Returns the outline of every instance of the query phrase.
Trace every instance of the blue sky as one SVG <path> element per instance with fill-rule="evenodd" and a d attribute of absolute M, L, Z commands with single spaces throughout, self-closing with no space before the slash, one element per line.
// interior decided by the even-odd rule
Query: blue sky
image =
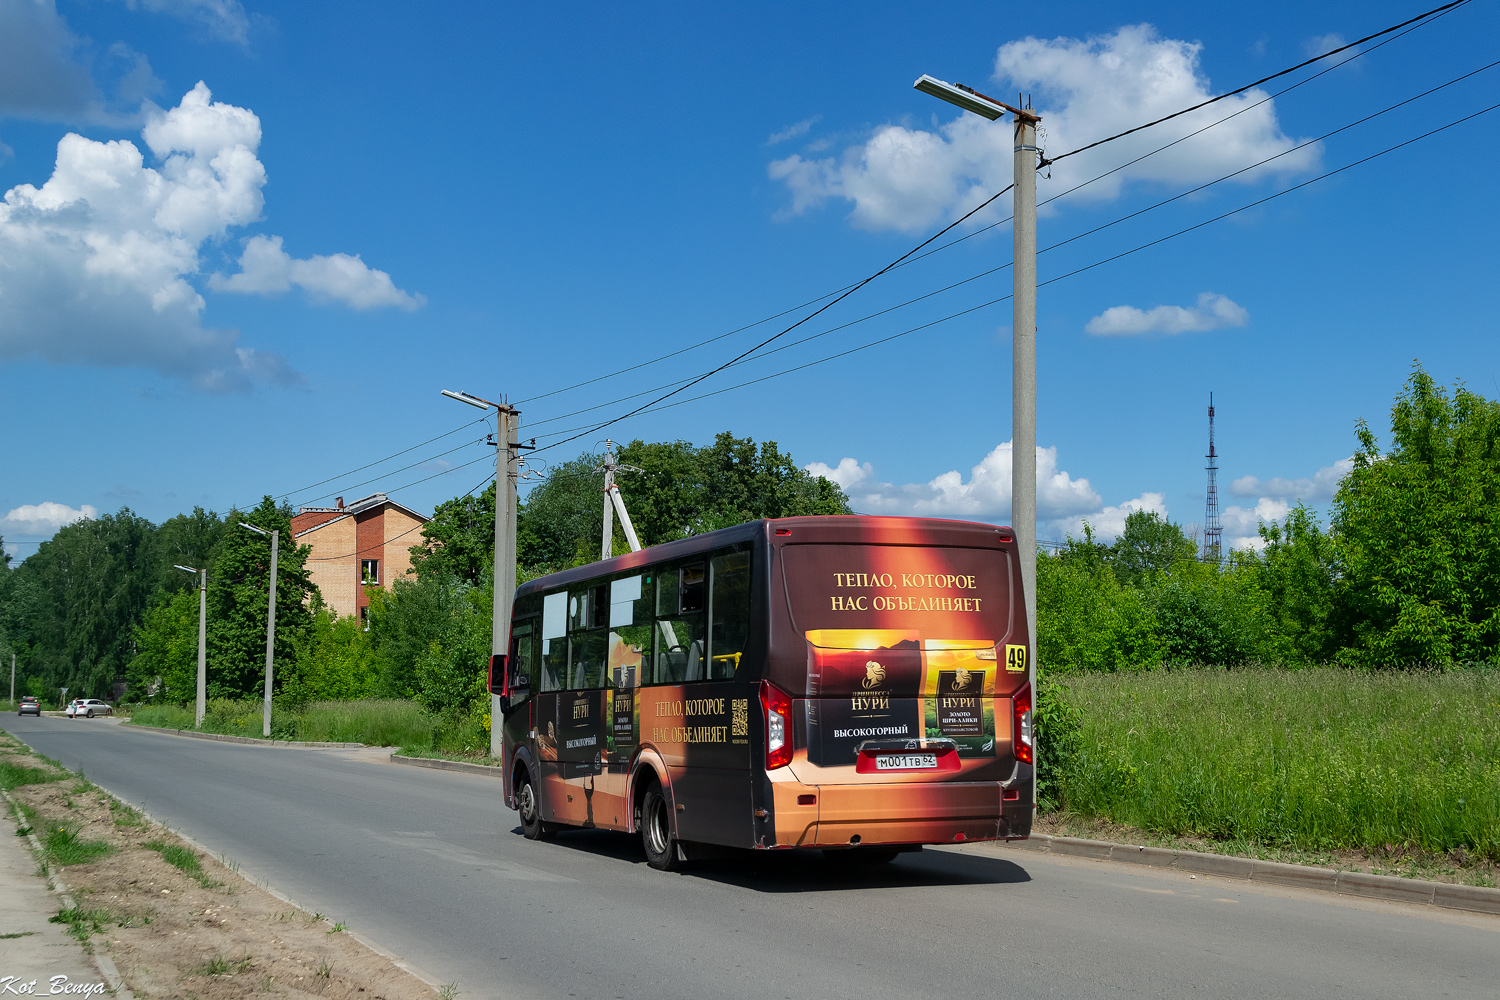
<path fill-rule="evenodd" d="M 128 507 L 157 521 L 198 504 L 221 511 L 272 494 L 311 504 L 383 490 L 422 512 L 482 482 L 487 465 L 478 424 L 361 472 L 346 474 L 481 416 L 438 394 L 444 387 L 519 401 L 527 437 L 589 425 L 654 397 L 611 402 L 712 369 L 803 315 L 799 312 L 580 390 L 542 396 L 735 330 L 850 284 L 885 265 L 1010 181 L 1009 124 L 988 124 L 910 88 L 923 72 L 1010 99 L 1029 91 L 1054 155 L 1250 81 L 1422 11 L 1406 3 L 1221 5 L 1056 3 L 1025 11 L 990 3 L 942 16 L 908 4 L 433 6 L 173 0 L 0 1 L 0 535 L 21 558 L 70 517 Z M 1087 519 L 1107 533 L 1139 505 L 1192 525 L 1203 519 L 1206 397 L 1215 392 L 1226 539 L 1244 538 L 1299 498 L 1326 506 L 1361 417 L 1379 432 L 1415 357 L 1440 381 L 1499 396 L 1495 343 L 1497 111 L 1188 234 L 1042 287 L 1038 319 L 1043 538 L 1060 538 Z M 1037 185 L 1043 200 L 1229 114 L 1242 114 L 1041 209 L 1043 248 L 1275 155 L 1265 166 L 1041 255 L 1042 282 L 1261 199 L 1500 102 L 1500 66 L 1320 142 L 1294 148 L 1495 60 L 1496 4 L 1478 0 L 1289 92 L 1257 103 L 1329 62 L 1178 121 L 1061 161 Z M 627 421 L 536 456 L 538 471 L 610 437 L 709 441 L 720 430 L 771 440 L 845 485 L 859 510 L 1005 520 L 1009 506 L 1010 303 L 1003 302 L 840 359 Z M 683 394 L 690 397 L 816 361 L 1009 294 L 1004 270 L 721 374 Z M 772 346 L 840 326 L 1009 262 L 1010 226 L 1002 224 L 880 279 Z M 950 235 L 969 234 L 1010 214 L 987 212 Z"/>

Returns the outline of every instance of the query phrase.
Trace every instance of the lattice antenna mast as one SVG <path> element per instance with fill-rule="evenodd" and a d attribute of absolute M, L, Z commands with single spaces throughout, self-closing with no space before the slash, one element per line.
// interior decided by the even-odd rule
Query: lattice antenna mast
<path fill-rule="evenodd" d="M 1207 456 L 1207 486 L 1204 535 L 1203 561 L 1218 564 L 1221 560 L 1222 532 L 1216 482 L 1218 467 L 1216 450 L 1214 440 L 1214 427 L 1215 411 L 1212 392 L 1208 408 L 1209 432 L 1209 446 Z"/>

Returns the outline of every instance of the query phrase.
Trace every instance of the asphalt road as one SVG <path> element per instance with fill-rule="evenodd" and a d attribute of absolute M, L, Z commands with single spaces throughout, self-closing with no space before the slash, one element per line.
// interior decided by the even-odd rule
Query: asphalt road
<path fill-rule="evenodd" d="M 818 858 L 782 854 L 695 865 L 684 875 L 649 870 L 637 841 L 622 834 L 579 831 L 545 844 L 525 841 L 493 778 L 389 764 L 378 751 L 303 750 L 227 744 L 140 732 L 101 721 L 6 716 L 0 726 L 183 833 L 300 904 L 342 922 L 439 982 L 458 982 L 464 998 L 825 998 L 1002 997 L 1321 998 L 1495 997 L 1500 991 L 1500 919 L 1118 865 L 976 846 L 911 854 L 880 871 L 855 874 L 828 870 Z"/>

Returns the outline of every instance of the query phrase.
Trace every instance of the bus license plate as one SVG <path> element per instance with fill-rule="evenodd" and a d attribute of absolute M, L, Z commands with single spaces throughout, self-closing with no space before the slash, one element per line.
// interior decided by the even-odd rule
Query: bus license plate
<path fill-rule="evenodd" d="M 936 754 L 930 753 L 914 753 L 910 754 L 888 754 L 875 756 L 876 771 L 893 770 L 926 769 L 934 769 L 938 766 Z"/>

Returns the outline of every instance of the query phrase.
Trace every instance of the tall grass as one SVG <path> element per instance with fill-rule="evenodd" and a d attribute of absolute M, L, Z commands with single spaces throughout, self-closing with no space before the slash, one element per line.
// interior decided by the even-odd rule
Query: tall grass
<path fill-rule="evenodd" d="M 1397 672 L 1365 673 L 1336 667 L 1301 670 L 1199 670 L 1070 675 L 1071 696 L 1082 711 L 1081 742 L 1062 781 L 1068 809 L 1163 833 L 1249 840 L 1319 849 L 1359 848 L 1377 853 L 1392 844 L 1446 853 L 1461 848 L 1500 861 L 1500 672 L 1474 669 L 1424 673 Z"/>
<path fill-rule="evenodd" d="M 379 746 L 423 746 L 431 743 L 434 726 L 434 719 L 414 702 L 392 699 L 386 700 L 372 699 L 357 701 L 326 701 L 309 703 L 300 715 L 298 725 L 299 739 L 310 741 L 339 742 L 358 742 Z"/>
<path fill-rule="evenodd" d="M 322 701 L 294 707 L 273 703 L 272 736 L 277 739 L 317 742 L 354 742 L 377 746 L 430 747 L 441 722 L 414 702 L 394 699 L 371 699 L 351 701 Z M 202 732 L 255 737 L 263 736 L 263 701 L 212 699 L 207 704 Z M 153 705 L 136 708 L 131 715 L 134 724 L 181 730 L 194 730 L 194 710 L 184 705 Z"/>

